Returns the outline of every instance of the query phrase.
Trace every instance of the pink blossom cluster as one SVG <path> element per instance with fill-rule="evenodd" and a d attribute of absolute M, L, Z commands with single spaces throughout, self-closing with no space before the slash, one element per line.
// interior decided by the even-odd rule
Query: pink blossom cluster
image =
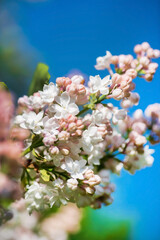
<path fill-rule="evenodd" d="M 30 96 L 25 96 L 19 99 L 18 102 L 22 112 L 15 117 L 14 126 L 20 128 L 30 131 L 30 135 L 25 141 L 25 146 L 23 154 L 25 160 L 22 181 L 26 184 L 25 198 L 29 211 L 38 210 L 43 210 L 49 207 L 65 205 L 69 202 L 74 202 L 79 207 L 90 206 L 94 208 L 100 208 L 103 204 L 107 205 L 111 204 L 113 200 L 111 194 L 115 190 L 115 186 L 110 181 L 110 173 L 120 174 L 123 168 L 133 174 L 135 171 L 152 165 L 153 161 L 152 153 L 154 152 L 147 143 L 147 139 L 151 144 L 155 138 L 155 134 L 159 138 L 159 122 L 160 116 L 159 105 L 157 104 L 147 108 L 144 115 L 141 110 L 136 110 L 132 117 L 128 115 L 126 109 L 134 105 L 138 105 L 139 99 L 138 93 L 133 92 L 136 84 L 132 81 L 138 76 L 146 78 L 147 73 L 154 75 L 157 65 L 151 62 L 153 58 L 158 57 L 159 50 L 153 50 L 153 54 L 147 55 L 151 48 L 148 43 L 144 43 L 135 47 L 137 55 L 136 60 L 130 55 L 113 56 L 108 51 L 106 56 L 97 58 L 97 63 L 96 68 L 99 70 L 108 69 L 110 74 L 103 78 L 98 75 L 89 77 L 89 81 L 86 87 L 84 79 L 81 75 L 77 75 L 70 77 L 63 77 L 57 78 L 55 84 L 51 82 L 44 85 L 43 89 Z M 121 108 L 114 106 L 110 101 L 112 98 L 118 101 L 121 100 Z M 110 68 L 112 63 L 115 67 L 115 72 Z M 137 48 L 141 48 L 138 52 Z"/>
<path fill-rule="evenodd" d="M 144 42 L 135 46 L 134 51 L 136 54 L 136 59 L 131 55 L 126 55 L 122 54 L 118 56 L 114 55 L 107 51 L 105 56 L 96 58 L 97 63 L 94 67 L 98 70 L 103 70 L 108 69 L 112 77 L 112 84 L 110 89 L 111 95 L 108 96 L 108 99 L 112 97 L 117 100 L 122 100 L 122 107 L 126 108 L 131 107 L 138 104 L 139 98 L 138 93 L 132 92 L 135 88 L 135 84 L 133 81 L 136 77 L 140 77 L 145 79 L 147 81 L 152 81 L 157 68 L 158 64 L 152 61 L 154 59 L 160 57 L 160 51 L 156 49 L 152 49 L 147 42 Z M 114 65 L 115 73 L 112 70 L 111 65 Z"/>
<path fill-rule="evenodd" d="M 22 191 L 18 180 L 20 176 L 21 169 L 20 168 L 21 156 L 23 148 L 23 140 L 29 136 L 29 131 L 21 128 L 12 128 L 13 117 L 14 113 L 14 106 L 11 94 L 5 89 L 2 83 L 0 83 L 0 210 L 1 214 L 0 219 L 0 224 L 4 222 L 9 218 L 10 218 L 10 214 L 8 215 L 6 207 L 11 202 L 15 200 L 20 198 L 22 194 Z"/>

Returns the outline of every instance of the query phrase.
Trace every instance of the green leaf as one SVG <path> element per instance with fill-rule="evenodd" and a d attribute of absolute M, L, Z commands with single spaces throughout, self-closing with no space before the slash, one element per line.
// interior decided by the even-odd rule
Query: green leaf
<path fill-rule="evenodd" d="M 28 153 L 32 151 L 33 149 L 38 147 L 43 146 L 42 138 L 38 135 L 35 135 L 32 140 L 32 142 L 31 146 L 30 146 L 26 149 L 23 151 L 22 155 L 24 156 Z"/>
<path fill-rule="evenodd" d="M 50 180 L 50 176 L 45 169 L 41 170 L 40 169 L 41 178 L 46 182 L 48 182 Z"/>
<path fill-rule="evenodd" d="M 0 89 L 4 90 L 9 91 L 7 86 L 4 82 L 0 82 Z"/>
<path fill-rule="evenodd" d="M 39 63 L 37 66 L 36 70 L 35 70 L 34 74 L 29 90 L 28 94 L 29 96 L 33 94 L 33 93 L 43 89 L 44 84 L 49 84 L 50 75 L 48 71 L 49 67 L 46 65 L 42 63 Z"/>

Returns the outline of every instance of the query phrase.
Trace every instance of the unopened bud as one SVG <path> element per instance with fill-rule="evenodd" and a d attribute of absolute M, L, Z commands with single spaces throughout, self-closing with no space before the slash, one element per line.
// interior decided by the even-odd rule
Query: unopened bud
<path fill-rule="evenodd" d="M 85 178 L 88 179 L 89 179 L 94 176 L 94 172 L 90 169 L 86 171 L 84 175 Z"/>

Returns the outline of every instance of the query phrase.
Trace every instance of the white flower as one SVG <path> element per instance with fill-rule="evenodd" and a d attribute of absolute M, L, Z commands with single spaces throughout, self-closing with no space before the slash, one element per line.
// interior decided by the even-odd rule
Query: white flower
<path fill-rule="evenodd" d="M 57 87 L 51 82 L 51 83 L 48 84 L 50 85 L 44 85 L 43 90 L 44 91 L 39 91 L 39 93 L 44 102 L 48 104 L 53 102 L 55 98 L 58 94 L 59 91 Z"/>
<path fill-rule="evenodd" d="M 95 66 L 96 69 L 99 70 L 109 69 L 110 67 L 110 60 L 112 56 L 112 54 L 108 51 L 106 51 L 106 55 L 102 57 L 98 57 L 96 60 L 97 64 Z"/>
<path fill-rule="evenodd" d="M 138 154 L 138 153 L 134 155 L 127 155 L 125 158 L 125 160 L 126 168 L 133 174 L 136 170 L 144 168 L 148 166 L 151 166 L 153 164 L 154 158 L 150 155 L 154 153 L 154 150 L 153 149 L 149 149 L 149 147 L 147 144 L 144 148 L 144 153 L 142 154 Z"/>
<path fill-rule="evenodd" d="M 95 125 L 91 124 L 88 128 L 88 129 L 83 132 L 82 139 L 82 144 L 83 148 L 86 153 L 91 153 L 93 151 L 94 145 L 102 141 L 103 140 L 101 135 L 99 134 L 98 129 Z"/>
<path fill-rule="evenodd" d="M 73 190 L 73 191 L 77 189 L 78 183 L 78 181 L 77 180 L 73 178 L 74 179 L 68 179 L 67 181 L 67 185 L 69 189 Z"/>
<path fill-rule="evenodd" d="M 95 110 L 92 112 L 92 122 L 97 125 L 100 126 L 102 124 L 108 123 L 108 119 L 109 120 L 111 119 L 113 114 L 112 111 L 113 110 L 108 109 L 110 108 L 105 107 L 101 104 L 99 104 L 99 107 Z"/>
<path fill-rule="evenodd" d="M 76 105 L 74 100 L 70 98 L 69 94 L 67 92 L 63 92 L 61 96 L 59 97 L 58 95 L 55 99 L 55 101 L 59 104 L 55 104 L 51 106 L 50 106 L 49 110 L 52 112 L 55 112 L 55 116 L 57 119 L 62 118 L 66 118 L 69 114 L 76 115 L 79 113 L 79 109 L 77 105 Z"/>
<path fill-rule="evenodd" d="M 120 110 L 116 108 L 114 108 L 113 112 L 113 116 L 112 120 L 113 124 L 118 124 L 119 119 L 120 120 L 124 120 L 127 114 L 126 110 L 124 109 L 120 109 Z"/>
<path fill-rule="evenodd" d="M 40 184 L 34 181 L 32 185 L 28 186 L 27 187 L 28 190 L 27 191 L 25 194 L 25 199 L 27 203 L 28 207 L 27 208 L 29 212 L 33 212 L 31 211 L 35 209 L 38 210 L 43 209 L 45 205 L 44 198 L 44 197 L 46 194 L 46 186 L 42 184 Z"/>
<path fill-rule="evenodd" d="M 64 157 L 61 153 L 53 155 L 50 155 L 45 149 L 44 154 L 44 158 L 48 161 L 53 161 L 54 165 L 57 167 L 59 167 L 61 162 L 61 161 Z"/>
<path fill-rule="evenodd" d="M 27 112 L 23 113 L 23 115 L 18 115 L 15 120 L 15 123 L 20 125 L 21 128 L 28 129 L 32 130 L 35 134 L 40 134 L 42 130 L 42 128 L 41 128 L 43 124 L 42 125 L 42 120 L 44 112 L 42 111 L 37 114 L 35 112 L 31 111 L 29 113 Z"/>
<path fill-rule="evenodd" d="M 34 95 L 36 96 L 30 96 L 28 99 L 28 106 L 33 109 L 42 109 L 44 106 L 44 102 L 40 96 Z"/>
<path fill-rule="evenodd" d="M 48 195 L 49 199 L 50 206 L 52 207 L 54 204 L 56 207 L 60 207 L 61 204 L 66 205 L 68 200 L 68 198 L 64 189 L 65 185 L 64 187 L 64 181 L 61 179 L 59 178 L 54 181 L 53 182 L 51 187 L 49 187 Z"/>
<path fill-rule="evenodd" d="M 99 75 L 94 76 L 96 77 L 90 76 L 90 83 L 89 81 L 90 88 L 90 92 L 93 93 L 98 93 L 96 92 L 106 95 L 109 93 L 109 86 L 111 83 L 110 77 L 109 75 L 102 79 L 101 79 Z"/>
<path fill-rule="evenodd" d="M 74 160 L 69 157 L 65 157 L 65 161 L 61 166 L 62 169 L 66 171 L 70 174 L 72 178 L 80 179 L 84 179 L 83 173 L 87 170 L 87 167 L 85 166 L 87 162 L 86 160 L 82 159 L 78 160 Z"/>
<path fill-rule="evenodd" d="M 57 130 L 59 127 L 59 125 L 57 119 L 53 118 L 48 118 L 50 117 L 46 116 L 43 118 L 43 128 L 44 126 L 43 132 L 44 134 L 49 133 L 52 135 L 58 135 L 59 131 Z"/>
<path fill-rule="evenodd" d="M 93 150 L 89 153 L 88 160 L 88 162 L 91 166 L 92 164 L 96 165 L 99 165 L 100 163 L 100 161 L 99 161 L 105 154 L 104 149 L 105 151 L 105 144 L 102 143 L 104 142 L 101 142 L 95 145 L 94 146 Z"/>
<path fill-rule="evenodd" d="M 50 146 L 51 145 L 57 140 L 57 136 L 59 132 L 58 130 L 59 126 L 57 119 L 53 118 L 48 118 L 50 117 L 46 116 L 43 119 L 43 124 L 44 130 L 43 128 L 42 132 L 44 136 L 43 141 L 46 146 Z"/>

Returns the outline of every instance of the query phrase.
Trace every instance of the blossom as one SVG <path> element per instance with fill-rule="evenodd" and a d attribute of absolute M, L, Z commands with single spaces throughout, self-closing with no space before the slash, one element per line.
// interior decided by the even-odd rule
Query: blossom
<path fill-rule="evenodd" d="M 25 199 L 28 206 L 27 208 L 29 212 L 32 212 L 34 209 L 39 210 L 45 208 L 45 204 L 44 197 L 46 194 L 46 186 L 42 184 L 37 183 L 39 182 L 34 181 L 32 185 L 28 186 L 27 187 L 27 192 L 25 194 Z"/>
<path fill-rule="evenodd" d="M 77 189 L 78 183 L 77 179 L 73 178 L 74 179 L 68 179 L 67 181 L 67 185 L 69 189 L 73 190 L 73 191 Z"/>
<path fill-rule="evenodd" d="M 94 146 L 93 150 L 91 151 L 88 157 L 88 162 L 91 166 L 93 164 L 96 165 L 100 165 L 100 160 L 105 154 L 104 149 L 105 151 L 105 145 L 101 142 L 95 145 Z"/>
<path fill-rule="evenodd" d="M 154 158 L 150 155 L 154 153 L 154 150 L 153 149 L 149 149 L 149 147 L 147 144 L 144 148 L 144 153 L 140 154 L 136 152 L 134 154 L 130 155 L 126 155 L 124 163 L 125 163 L 125 168 L 129 170 L 132 174 L 137 170 L 144 168 L 148 166 L 151 166 L 153 164 Z"/>
<path fill-rule="evenodd" d="M 58 132 L 59 125 L 57 119 L 53 118 L 55 117 L 48 118 L 50 117 L 46 116 L 43 118 L 43 131 L 42 131 L 44 134 L 49 133 L 53 135 L 58 135 L 59 131 Z"/>
<path fill-rule="evenodd" d="M 84 175 L 84 173 L 87 169 L 86 165 L 87 161 L 83 159 L 78 160 L 74 160 L 69 157 L 65 157 L 65 161 L 66 162 L 62 163 L 61 168 L 66 171 L 70 174 L 72 178 L 79 179 L 84 179 L 83 173 Z"/>
<path fill-rule="evenodd" d="M 83 132 L 82 139 L 82 144 L 83 148 L 86 153 L 91 153 L 89 152 L 93 151 L 94 147 L 94 145 L 102 141 L 102 137 L 98 132 L 98 128 L 93 124 L 91 124 L 88 128 L 88 129 Z"/>
<path fill-rule="evenodd" d="M 57 103 L 57 104 L 50 106 L 49 111 L 50 109 L 50 111 L 55 113 L 55 118 L 60 119 L 60 118 L 64 118 L 68 117 L 69 114 L 75 115 L 74 116 L 78 114 L 79 112 L 78 106 L 76 105 L 74 100 L 70 98 L 69 94 L 67 92 L 63 92 L 60 97 L 58 95 L 55 99 L 55 100 Z"/>
<path fill-rule="evenodd" d="M 28 113 L 29 112 L 24 112 L 23 115 L 18 115 L 15 120 L 15 123 L 21 125 L 19 126 L 25 129 L 28 129 L 32 130 L 35 134 L 40 134 L 42 130 L 42 128 L 41 128 L 43 124 L 42 121 L 42 117 L 43 119 L 44 112 L 42 111 L 37 114 L 35 112 L 31 111 Z"/>
<path fill-rule="evenodd" d="M 64 159 L 64 156 L 60 153 L 52 155 L 53 154 L 51 154 L 46 151 L 44 151 L 44 158 L 48 161 L 53 161 L 53 162 L 56 167 L 59 167 L 61 163 L 61 160 Z"/>
<path fill-rule="evenodd" d="M 115 108 L 113 111 L 113 116 L 112 120 L 113 124 L 117 124 L 119 120 L 124 120 L 126 116 L 126 110 L 122 109 L 118 110 L 120 109 Z"/>
<path fill-rule="evenodd" d="M 31 96 L 28 98 L 28 102 L 27 105 L 32 109 L 42 109 L 44 106 L 44 101 L 41 97 L 39 93 L 38 94 Z"/>
<path fill-rule="evenodd" d="M 146 108 L 145 113 L 145 115 L 148 117 L 159 118 L 160 120 L 160 104 L 159 103 L 155 103 L 150 105 Z"/>
<path fill-rule="evenodd" d="M 58 178 L 56 180 L 52 182 L 52 185 L 48 187 L 48 192 L 47 192 L 49 199 L 49 203 L 51 207 L 54 205 L 58 207 L 62 204 L 65 205 L 67 204 L 68 198 L 64 190 L 64 181 L 62 179 Z"/>
<path fill-rule="evenodd" d="M 69 202 L 75 203 L 80 207 L 91 206 L 94 208 L 100 208 L 102 204 L 109 205 L 113 200 L 111 195 L 115 188 L 110 182 L 109 175 L 110 172 L 120 174 L 122 168 L 132 173 L 139 169 L 152 165 L 153 161 L 152 153 L 155 152 L 146 145 L 147 141 L 154 144 L 160 142 L 160 104 L 155 104 L 148 107 L 145 112 L 145 116 L 140 108 L 130 116 L 125 109 L 138 104 L 139 100 L 139 95 L 132 91 L 136 88 L 132 80 L 138 76 L 151 81 L 156 71 L 158 65 L 152 61 L 152 58 L 159 56 L 159 51 L 152 49 L 148 43 L 143 43 L 135 48 L 136 58 L 134 59 L 132 55 L 125 55 L 113 56 L 108 51 L 106 56 L 97 58 L 97 69 L 107 69 L 112 76 L 107 76 L 102 79 L 99 75 L 91 76 L 88 86 L 84 86 L 84 78 L 79 75 L 68 77 L 61 77 L 56 79 L 56 86 L 52 83 L 44 86 L 43 90 L 35 93 L 29 97 L 25 96 L 19 100 L 20 107 L 18 110 L 23 114 L 17 116 L 15 122 L 17 129 L 20 127 L 28 130 L 24 144 L 24 160 L 25 174 L 22 175 L 23 183 L 29 183 L 25 196 L 28 206 L 29 211 L 36 210 L 43 210 L 48 207 L 65 205 Z M 3 134 L 2 141 L 1 154 L 7 156 L 8 144 L 7 140 L 3 146 Z M 120 109 L 108 101 L 112 98 L 116 100 L 121 100 L 122 109 Z M 8 132 L 12 138 L 18 141 L 18 136 L 8 129 Z M 115 72 L 113 73 L 109 65 L 113 63 Z M 1 111 L 1 119 L 3 119 L 3 111 Z M 82 110 L 78 111 L 81 104 Z M 35 134 L 42 134 L 36 137 Z M 5 110 L 5 106 L 1 109 Z"/>
<path fill-rule="evenodd" d="M 96 69 L 99 70 L 109 69 L 110 67 L 110 62 L 112 55 L 109 51 L 106 51 L 106 55 L 102 57 L 98 57 L 96 60 L 97 64 L 95 66 Z"/>
<path fill-rule="evenodd" d="M 58 94 L 59 91 L 57 87 L 51 82 L 51 83 L 48 84 L 50 85 L 44 85 L 43 90 L 44 91 L 39 91 L 39 93 L 42 99 L 45 103 L 49 104 L 53 102 L 55 98 Z"/>
<path fill-rule="evenodd" d="M 100 93 L 106 95 L 109 93 L 109 86 L 111 83 L 110 77 L 109 75 L 102 79 L 101 79 L 99 75 L 94 76 L 96 77 L 90 76 L 90 83 L 89 81 L 90 88 L 90 92 L 93 93 Z"/>

